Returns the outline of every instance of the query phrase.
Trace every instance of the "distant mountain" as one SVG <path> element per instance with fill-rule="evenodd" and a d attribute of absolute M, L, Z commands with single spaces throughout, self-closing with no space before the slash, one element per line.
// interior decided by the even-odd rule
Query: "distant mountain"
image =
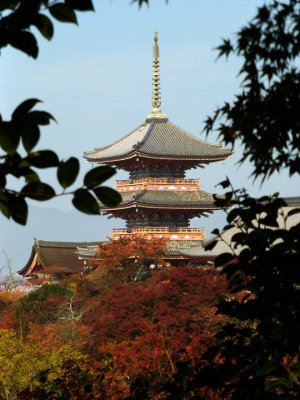
<path fill-rule="evenodd" d="M 74 210 L 65 212 L 55 208 L 47 208 L 30 206 L 30 212 L 28 221 L 25 227 L 19 225 L 0 216 L 0 251 L 5 250 L 12 262 L 13 269 L 17 270 L 23 267 L 29 259 L 34 238 L 45 240 L 64 241 L 99 241 L 104 240 L 111 233 L 112 227 L 123 226 L 123 221 L 113 219 L 109 220 L 102 216 L 90 216 Z M 2 252 L 0 258 L 0 266 L 5 264 Z"/>
<path fill-rule="evenodd" d="M 29 218 L 25 227 L 19 225 L 1 216 L 0 217 L 0 251 L 5 250 L 12 262 L 12 266 L 15 271 L 21 269 L 27 262 L 29 258 L 34 239 L 61 241 L 103 241 L 111 232 L 113 227 L 118 228 L 124 227 L 124 221 L 117 219 L 108 219 L 102 216 L 89 216 L 81 213 L 75 210 L 69 211 L 62 211 L 56 208 L 48 208 L 33 206 L 31 204 Z M 204 227 L 207 234 L 206 238 L 210 236 L 210 232 L 216 227 L 221 228 L 224 226 L 225 218 L 225 213 L 220 211 L 207 218 L 196 219 L 192 220 L 191 226 Z M 0 267 L 5 265 L 5 259 L 2 253 L 0 253 Z"/>

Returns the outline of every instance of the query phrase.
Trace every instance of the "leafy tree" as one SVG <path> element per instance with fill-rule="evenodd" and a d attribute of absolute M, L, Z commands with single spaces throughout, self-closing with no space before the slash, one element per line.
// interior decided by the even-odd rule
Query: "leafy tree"
<path fill-rule="evenodd" d="M 300 210 L 287 211 L 283 200 L 273 196 L 256 199 L 250 198 L 244 190 L 235 191 L 231 188 L 226 199 L 236 206 L 229 213 L 224 231 L 232 233 L 227 252 L 220 255 L 216 260 L 216 266 L 224 266 L 223 271 L 228 281 L 228 288 L 232 294 L 243 289 L 248 294 L 240 301 L 223 299 L 218 306 L 218 312 L 227 315 L 231 320 L 215 337 L 215 344 L 205 354 L 195 370 L 186 364 L 177 366 L 177 372 L 160 389 L 162 393 L 169 392 L 168 399 L 200 398 L 196 391 L 206 387 L 211 388 L 213 397 L 225 399 L 297 399 L 300 395 L 299 342 L 300 302 L 299 292 L 300 278 L 299 272 L 300 258 L 300 225 L 293 225 L 290 221 Z M 240 164 L 248 158 L 253 165 L 252 175 L 264 181 L 275 171 L 288 168 L 291 175 L 299 172 L 299 131 L 300 79 L 299 62 L 300 49 L 299 0 L 290 0 L 286 2 L 273 1 L 259 8 L 254 19 L 238 32 L 236 44 L 226 39 L 219 48 L 219 56 L 233 54 L 242 56 L 244 60 L 240 74 L 244 77 L 241 94 L 237 95 L 233 104 L 226 103 L 207 119 L 205 128 L 208 134 L 220 118 L 218 127 L 219 135 L 227 145 L 240 140 L 245 149 Z M 145 382 L 138 381 L 132 398 L 147 398 L 151 388 L 149 384 L 142 397 L 135 396 L 136 387 L 145 389 Z M 223 236 L 221 232 L 215 231 L 219 239 L 209 245 L 211 249 Z M 227 179 L 222 184 L 224 188 L 231 185 Z M 279 226 L 279 217 L 283 222 Z"/>
<path fill-rule="evenodd" d="M 28 210 L 26 199 L 30 198 L 39 201 L 46 201 L 58 195 L 67 194 L 73 194 L 73 205 L 82 212 L 89 214 L 99 214 L 98 198 L 105 204 L 112 206 L 118 204 L 122 198 L 114 189 L 100 185 L 115 173 L 115 169 L 105 166 L 95 168 L 87 173 L 84 178 L 83 186 L 68 192 L 64 191 L 75 182 L 79 172 L 79 160 L 73 156 L 67 160 L 60 160 L 55 152 L 51 150 L 39 150 L 35 148 L 40 138 L 40 127 L 49 124 L 54 118 L 49 112 L 33 109 L 41 101 L 33 98 L 24 101 L 15 108 L 9 121 L 3 121 L 0 115 L 0 210 L 5 217 L 12 218 L 15 222 L 25 225 L 27 220 Z M 62 1 L 38 0 L 7 0 L 0 3 L 0 49 L 9 45 L 36 59 L 38 55 L 38 44 L 31 28 L 36 28 L 45 39 L 51 40 L 54 33 L 51 17 L 57 21 L 77 24 L 77 11 L 93 11 L 93 4 L 91 0 L 66 0 Z M 45 182 L 41 181 L 38 170 L 47 168 L 56 168 L 58 181 L 63 191 L 57 194 L 53 188 Z M 18 179 L 24 178 L 26 184 L 21 189 L 16 190 L 7 186 L 7 178 L 10 174 Z M 21 141 L 26 154 L 24 157 L 20 148 Z"/>
<path fill-rule="evenodd" d="M 92 276 L 93 280 L 97 279 L 102 281 L 102 284 L 109 285 L 115 278 L 120 279 L 130 279 L 137 281 L 147 274 L 153 268 L 157 269 L 162 268 L 167 266 L 163 259 L 166 254 L 165 245 L 168 239 L 162 238 L 157 238 L 154 236 L 150 239 L 144 237 L 140 235 L 132 235 L 125 237 L 121 237 L 116 240 L 110 238 L 108 242 L 99 242 L 98 249 L 91 263 L 96 269 Z"/>
<path fill-rule="evenodd" d="M 53 378 L 57 375 L 62 364 L 68 359 L 81 360 L 85 358 L 80 352 L 68 346 L 64 346 L 58 349 L 53 348 L 51 351 L 44 352 L 37 342 L 34 346 L 24 343 L 22 339 L 18 338 L 16 334 L 13 330 L 0 330 L 0 360 L 1 364 L 0 377 L 0 397 L 7 399 L 16 399 L 16 391 L 28 387 L 32 389 L 39 385 L 38 373 L 43 370 L 47 369 L 51 369 Z"/>
<path fill-rule="evenodd" d="M 300 210 L 284 211 L 285 202 L 275 197 L 252 199 L 244 192 L 231 192 L 237 200 L 233 200 L 237 207 L 229 213 L 227 229 L 235 231 L 230 244 L 233 250 L 240 249 L 239 254 L 225 253 L 216 259 L 217 265 L 226 265 L 223 271 L 226 275 L 231 292 L 245 288 L 253 298 L 240 302 L 221 302 L 218 307 L 220 312 L 235 318 L 236 323 L 231 323 L 216 336 L 217 344 L 204 358 L 209 364 L 200 366 L 198 385 L 207 384 L 222 391 L 223 397 L 230 394 L 230 398 L 261 399 L 294 399 L 300 396 L 300 374 L 299 363 L 300 333 L 298 329 L 300 319 L 299 308 L 300 302 L 299 291 L 300 277 L 299 273 L 300 257 L 299 239 L 300 235 L 300 225 L 289 222 Z M 240 73 L 244 78 L 242 92 L 231 105 L 227 103 L 206 121 L 206 131 L 210 132 L 219 116 L 226 120 L 218 128 L 220 137 L 228 144 L 240 139 L 244 147 L 244 154 L 239 162 L 243 163 L 248 157 L 253 166 L 253 178 L 261 177 L 262 181 L 275 172 L 287 167 L 291 175 L 300 172 L 299 144 L 300 140 L 299 96 L 300 80 L 299 58 L 300 52 L 300 26 L 299 21 L 300 1 L 290 0 L 286 2 L 273 1 L 259 8 L 254 19 L 239 31 L 236 43 L 232 44 L 230 40 L 224 40 L 219 49 L 219 55 L 237 54 L 242 56 L 244 60 Z M 224 181 L 222 186 L 229 187 L 229 182 Z M 280 215 L 284 222 L 279 225 Z"/>
<path fill-rule="evenodd" d="M 30 400 L 53 399 L 61 400 L 70 399 L 103 400 L 108 398 L 102 385 L 103 377 L 100 369 L 87 363 L 79 363 L 73 360 L 67 360 L 62 366 L 60 375 L 54 379 L 51 376 L 52 371 L 48 370 L 42 371 L 39 376 L 40 385 L 34 389 L 27 388 L 21 391 L 17 395 L 18 400 Z"/>
<path fill-rule="evenodd" d="M 215 302 L 219 296 L 224 297 L 228 296 L 225 279 L 215 269 L 193 268 L 154 270 L 147 279 L 119 283 L 118 278 L 113 282 L 104 295 L 101 287 L 88 276 L 81 278 L 68 278 L 61 286 L 48 284 L 26 295 L 22 300 L 25 304 L 20 320 L 10 320 L 8 314 L 2 322 L 3 343 L 11 344 L 12 352 L 16 342 L 18 351 L 7 353 L 11 361 L 8 369 L 5 367 L 0 378 L 8 382 L 15 368 L 20 353 L 24 350 L 24 359 L 30 360 L 31 370 L 24 370 L 25 366 L 19 364 L 25 374 L 32 378 L 31 383 L 24 376 L 24 385 L 19 382 L 20 375 L 16 376 L 16 386 L 9 388 L 11 395 L 20 398 L 45 398 L 45 393 L 51 394 L 52 398 L 71 398 L 77 387 L 79 393 L 86 388 L 86 394 L 80 398 L 98 398 L 122 399 L 129 395 L 131 383 L 136 393 L 139 390 L 134 378 L 138 376 L 144 381 L 150 378 L 152 386 L 150 398 L 164 398 L 159 392 L 160 384 L 178 372 L 178 362 L 184 363 L 191 369 L 199 362 L 201 356 L 213 341 L 214 335 L 228 319 L 222 315 L 215 316 Z M 59 373 L 53 373 L 54 368 L 49 358 L 51 354 L 57 354 L 65 348 L 76 350 L 87 356 L 88 365 L 71 361 L 72 353 L 68 363 L 59 367 Z M 85 310 L 80 318 L 60 318 L 63 305 L 68 303 L 73 298 L 72 310 L 77 315 L 78 311 Z M 35 365 L 37 375 L 31 375 Z M 17 395 L 15 390 L 25 390 Z M 15 302 L 16 308 L 19 303 L 16 297 Z M 5 357 L 4 366 L 9 362 Z M 207 389 L 201 389 L 205 394 Z"/>
<path fill-rule="evenodd" d="M 218 305 L 218 311 L 231 319 L 215 337 L 215 345 L 206 352 L 195 369 L 186 364 L 177 364 L 177 371 L 160 389 L 161 393 L 168 393 L 167 399 L 207 398 L 205 394 L 198 395 L 202 388 L 210 388 L 212 398 L 229 399 L 298 399 L 300 395 L 300 372 L 299 365 L 300 333 L 298 328 L 300 324 L 299 306 L 300 224 L 295 225 L 291 221 L 300 210 L 287 211 L 285 201 L 274 196 L 253 199 L 243 190 L 236 191 L 231 188 L 226 197 L 236 207 L 228 213 L 228 223 L 223 232 L 214 231 L 220 241 L 225 234 L 232 232 L 227 251 L 216 259 L 216 266 L 225 266 L 222 271 L 226 276 L 230 293 L 245 290 L 247 294 L 240 302 L 222 298 Z M 232 104 L 226 103 L 215 111 L 213 116 L 207 118 L 205 127 L 207 134 L 216 127 L 225 144 L 233 144 L 240 141 L 244 149 L 240 164 L 249 159 L 253 166 L 252 176 L 263 181 L 282 168 L 288 168 L 291 175 L 300 172 L 299 153 L 300 107 L 300 76 L 299 61 L 300 49 L 299 0 L 290 0 L 285 2 L 273 1 L 259 7 L 253 20 L 239 31 L 235 43 L 226 39 L 219 48 L 219 56 L 233 54 L 244 57 L 240 75 L 244 78 L 241 91 Z M 151 381 L 138 379 L 132 390 L 132 398 L 149 398 L 152 388 Z M 224 188 L 230 186 L 230 181 L 221 182 Z M 138 388 L 142 393 L 142 397 L 135 393 Z M 213 249 L 214 241 L 209 247 Z"/>
<path fill-rule="evenodd" d="M 239 254 L 226 253 L 219 256 L 216 261 L 216 265 L 225 265 L 222 272 L 226 275 L 231 293 L 243 289 L 248 293 L 241 303 L 221 301 L 218 306 L 219 312 L 234 318 L 234 322 L 227 325 L 222 332 L 217 335 L 217 344 L 207 355 L 206 360 L 210 360 L 209 365 L 202 366 L 200 373 L 202 378 L 214 375 L 217 381 L 208 383 L 213 387 L 221 387 L 223 395 L 230 394 L 233 399 L 241 398 L 252 399 L 298 398 L 300 394 L 299 350 L 300 346 L 300 316 L 299 312 L 300 298 L 299 291 L 300 277 L 299 273 L 300 257 L 300 224 L 291 226 L 290 219 L 295 215 L 295 210 L 283 212 L 281 199 L 271 199 L 263 198 L 256 200 L 244 196 L 239 200 L 237 208 L 229 213 L 227 230 L 233 230 L 231 245 Z M 278 225 L 278 214 L 279 209 L 285 226 L 290 226 L 290 230 Z M 215 354 L 222 358 L 222 363 L 216 362 Z"/>
<path fill-rule="evenodd" d="M 279 171 L 283 168 L 288 168 L 291 175 L 300 172 L 300 121 L 299 117 L 300 101 L 300 72 L 299 65 L 300 43 L 300 25 L 299 21 L 300 7 L 299 0 L 289 0 L 284 2 L 280 1 L 273 1 L 266 5 L 259 7 L 255 17 L 237 33 L 237 37 L 235 43 L 228 39 L 223 39 L 223 44 L 218 47 L 219 55 L 228 57 L 232 54 L 243 57 L 243 64 L 239 74 L 243 77 L 242 86 L 242 92 L 238 94 L 232 104 L 227 102 L 216 110 L 213 116 L 207 118 L 205 128 L 207 133 L 217 128 L 219 136 L 226 145 L 234 145 L 237 141 L 242 143 L 243 149 L 243 155 L 240 161 L 242 164 L 247 158 L 252 163 L 254 168 L 252 174 L 255 178 L 259 177 L 263 180 L 267 178 L 275 171 Z M 219 125 L 215 126 L 219 119 Z"/>
<path fill-rule="evenodd" d="M 219 295 L 227 297 L 228 293 L 225 288 L 226 282 L 217 271 L 200 268 L 183 268 L 169 270 L 155 271 L 152 276 L 145 280 L 120 284 L 111 287 L 106 301 L 95 303 L 95 308 L 84 316 L 81 324 L 89 326 L 91 338 L 90 347 L 87 351 L 98 360 L 106 361 L 106 368 L 103 364 L 103 372 L 110 381 L 105 384 L 106 389 L 110 394 L 110 398 L 123 398 L 129 391 L 129 386 L 136 375 L 152 381 L 150 398 L 155 398 L 158 393 L 157 388 L 177 371 L 177 362 L 185 362 L 192 368 L 212 342 L 214 334 L 226 321 L 222 315 L 215 316 L 215 304 Z M 120 390 L 123 395 L 118 396 Z"/>
<path fill-rule="evenodd" d="M 56 310 L 51 307 L 53 300 L 51 294 L 42 302 L 50 304 L 46 309 L 51 313 L 41 312 L 48 315 L 45 321 L 35 313 L 30 322 L 27 335 L 23 340 L 29 346 L 35 346 L 37 336 L 44 352 L 48 353 L 67 345 L 89 356 L 88 367 L 71 361 L 61 368 L 61 373 L 53 380 L 50 366 L 41 377 L 45 380 L 36 387 L 27 389 L 19 394 L 20 398 L 45 398 L 44 393 L 52 393 L 54 398 L 71 398 L 77 387 L 80 394 L 87 383 L 92 384 L 80 398 L 99 398 L 124 399 L 129 393 L 130 384 L 138 386 L 132 381 L 136 375 L 142 380 L 151 379 L 151 398 L 165 398 L 158 393 L 161 383 L 178 371 L 177 363 L 181 362 L 192 368 L 212 342 L 214 333 L 228 320 L 221 315 L 215 316 L 215 303 L 218 296 L 228 296 L 225 279 L 215 269 L 192 268 L 172 269 L 153 272 L 151 277 L 143 280 L 112 284 L 104 300 L 101 287 L 96 292 L 92 281 L 86 277 L 76 280 L 76 293 L 74 287 L 74 280 L 69 282 L 74 291 L 75 308 L 88 303 L 90 308 L 78 321 L 68 321 L 57 318 Z M 31 311 L 29 307 L 32 303 L 27 303 L 28 309 L 24 311 L 24 319 Z M 80 302 L 79 296 L 85 297 Z"/>

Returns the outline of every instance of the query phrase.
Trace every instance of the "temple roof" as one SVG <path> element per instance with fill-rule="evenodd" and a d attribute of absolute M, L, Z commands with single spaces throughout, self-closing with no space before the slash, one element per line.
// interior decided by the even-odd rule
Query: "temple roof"
<path fill-rule="evenodd" d="M 198 248 L 198 245 L 202 242 L 198 240 L 169 240 L 166 244 L 166 249 L 168 254 L 172 257 L 182 257 L 184 252 L 190 253 L 188 252 L 191 250 L 193 254 L 193 248 Z M 78 247 L 77 250 L 79 257 L 90 258 L 94 256 L 99 246 L 93 244 L 89 244 L 86 246 Z M 203 253 L 202 258 L 211 258 L 204 254 Z"/>
<path fill-rule="evenodd" d="M 232 248 L 226 243 L 230 243 L 234 235 L 242 231 L 235 225 L 233 228 L 221 231 L 219 236 L 214 236 L 208 240 L 204 240 L 200 242 L 193 244 L 187 248 L 183 247 L 179 248 L 179 253 L 185 256 L 198 258 L 207 257 L 214 258 L 223 253 L 233 253 Z M 300 203 L 300 197 L 290 197 L 282 199 L 286 202 L 286 206 L 281 208 L 277 219 L 278 227 L 268 226 L 268 229 L 286 229 L 288 230 L 300 223 L 300 212 L 288 216 L 288 213 L 292 210 L 299 209 Z M 205 246 L 217 240 L 217 243 L 212 250 L 205 250 Z M 235 254 L 239 255 L 242 250 L 246 247 L 239 245 L 234 250 Z"/>
<path fill-rule="evenodd" d="M 214 195 L 203 191 L 191 191 L 187 192 L 183 191 L 170 191 L 146 190 L 136 191 L 121 192 L 122 202 L 117 206 L 113 208 L 107 207 L 101 204 L 101 209 L 104 210 L 110 209 L 115 210 L 131 205 L 133 206 L 140 205 L 163 206 L 161 207 L 170 206 L 176 206 L 186 208 L 192 207 L 220 209 L 220 207 L 215 205 Z M 223 195 L 217 195 L 217 198 L 224 199 Z"/>
<path fill-rule="evenodd" d="M 57 272 L 61 272 L 63 274 L 76 273 L 81 272 L 85 269 L 85 264 L 84 260 L 78 258 L 77 247 L 86 247 L 93 244 L 96 246 L 97 242 L 65 242 L 49 241 L 37 240 L 35 239 L 31 254 L 29 259 L 25 266 L 17 272 L 21 275 L 27 276 L 38 272 L 45 268 L 57 266 Z"/>
<path fill-rule="evenodd" d="M 231 148 L 224 148 L 220 145 L 212 144 L 199 139 L 188 133 L 165 118 L 165 119 L 154 118 L 146 121 L 128 134 L 112 144 L 104 147 L 97 148 L 93 151 L 88 151 L 84 152 L 84 157 L 89 161 L 103 163 L 116 160 L 120 160 L 138 156 L 154 156 L 158 158 L 165 157 L 179 159 L 191 159 L 207 161 L 213 161 L 222 160 L 230 156 L 233 152 Z"/>
<path fill-rule="evenodd" d="M 24 277 L 43 273 L 43 269 L 50 267 L 57 267 L 57 273 L 64 275 L 77 273 L 81 273 L 87 268 L 86 261 L 94 256 L 98 248 L 98 242 L 64 242 L 39 240 L 35 239 L 30 258 L 26 264 L 18 273 Z M 171 258 L 182 258 L 184 251 L 187 251 L 197 245 L 200 241 L 194 240 L 195 241 L 169 240 L 167 243 L 167 251 Z M 203 258 L 207 258 L 204 254 Z"/>

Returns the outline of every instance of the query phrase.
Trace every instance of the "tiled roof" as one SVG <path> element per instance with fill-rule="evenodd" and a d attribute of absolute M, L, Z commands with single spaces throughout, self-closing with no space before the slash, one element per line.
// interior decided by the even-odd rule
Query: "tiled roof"
<path fill-rule="evenodd" d="M 166 244 L 168 254 L 174 256 L 178 255 L 182 255 L 182 251 L 191 249 L 198 245 L 202 242 L 198 240 L 169 240 Z M 98 248 L 98 246 L 92 245 L 87 245 L 89 246 L 77 248 L 77 254 L 82 257 L 90 257 L 94 256 Z"/>
<path fill-rule="evenodd" d="M 77 252 L 77 247 L 85 247 L 98 244 L 95 242 L 63 242 L 51 241 L 35 240 L 29 260 L 26 264 L 18 273 L 24 276 L 32 273 L 37 268 L 57 267 L 57 271 L 63 273 L 75 273 L 84 271 L 85 264 L 83 260 L 79 259 Z"/>
<path fill-rule="evenodd" d="M 131 203 L 135 203 L 148 205 L 177 206 L 215 206 L 214 195 L 203 191 L 192 191 L 188 192 L 182 191 L 171 191 L 143 190 L 141 191 L 132 191 L 124 192 L 120 193 L 123 200 L 119 205 L 113 209 L 117 209 L 123 206 L 128 205 Z M 104 210 L 109 207 L 102 206 L 100 207 Z M 223 196 L 218 195 L 218 198 L 225 198 Z"/>
<path fill-rule="evenodd" d="M 184 254 L 181 252 L 186 251 L 188 252 L 191 248 L 202 244 L 200 243 L 203 241 L 196 240 L 170 240 L 166 243 L 166 247 L 168 254 L 173 255 L 180 255 Z"/>
<path fill-rule="evenodd" d="M 98 249 L 98 245 L 93 244 L 89 244 L 91 245 L 77 247 L 76 252 L 80 258 L 90 258 L 94 256 Z"/>
<path fill-rule="evenodd" d="M 162 120 L 154 119 L 139 126 L 128 134 L 112 144 L 101 148 L 97 148 L 93 151 L 88 151 L 84 152 L 84 157 L 91 162 L 118 158 L 124 156 L 130 155 L 131 153 L 138 152 L 147 155 L 183 157 L 187 157 L 199 159 L 212 158 L 224 159 L 233 153 L 232 148 L 224 148 L 220 145 L 212 144 L 199 139 L 188 133 L 166 119 Z"/>
<path fill-rule="evenodd" d="M 199 245 L 188 248 L 181 248 L 180 253 L 185 256 L 196 257 L 215 257 L 223 253 L 228 252 L 232 252 L 232 249 L 225 243 L 230 243 L 232 238 L 235 234 L 240 232 L 239 228 L 235 227 L 228 230 L 222 231 L 221 230 L 220 234 L 223 240 L 219 240 L 215 246 L 212 250 L 205 250 L 204 246 L 219 238 L 215 236 L 206 241 L 204 239 Z M 287 207 L 281 207 L 281 213 L 277 219 L 278 224 L 278 228 L 272 227 L 267 227 L 270 229 L 289 229 L 294 226 L 300 223 L 300 213 L 293 214 L 287 218 L 288 213 L 292 210 L 298 208 L 300 205 L 300 197 L 291 197 L 283 199 L 287 203 Z M 237 255 L 246 247 L 244 246 L 239 246 L 234 250 Z"/>
<path fill-rule="evenodd" d="M 67 242 L 55 241 L 35 240 L 35 245 L 37 245 L 39 247 L 67 248 L 71 248 L 84 247 L 92 245 L 97 245 L 98 242 Z"/>

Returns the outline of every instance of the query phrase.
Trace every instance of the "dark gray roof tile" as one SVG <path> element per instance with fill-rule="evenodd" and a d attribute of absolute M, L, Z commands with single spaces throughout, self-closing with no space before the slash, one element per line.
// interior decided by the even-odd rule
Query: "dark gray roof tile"
<path fill-rule="evenodd" d="M 100 162 L 103 160 L 113 159 L 129 155 L 135 151 L 147 155 L 182 157 L 187 157 L 199 159 L 212 158 L 219 158 L 223 159 L 231 155 L 233 151 L 231 148 L 224 148 L 220 145 L 212 144 L 199 139 L 190 134 L 166 119 L 160 121 L 154 119 L 139 126 L 131 132 L 117 141 L 105 147 L 97 148 L 93 151 L 88 151 L 84 152 L 84 156 L 87 160 Z"/>
<path fill-rule="evenodd" d="M 123 200 L 120 205 L 116 207 L 116 209 L 125 205 L 136 202 L 140 204 L 154 205 L 158 205 L 183 206 L 214 206 L 214 195 L 203 191 L 191 191 L 187 192 L 183 191 L 171 191 L 143 190 L 141 191 L 132 191 L 124 192 L 120 193 Z M 218 195 L 218 198 L 224 198 L 224 196 Z M 101 207 L 104 209 L 107 207 L 103 206 Z"/>

